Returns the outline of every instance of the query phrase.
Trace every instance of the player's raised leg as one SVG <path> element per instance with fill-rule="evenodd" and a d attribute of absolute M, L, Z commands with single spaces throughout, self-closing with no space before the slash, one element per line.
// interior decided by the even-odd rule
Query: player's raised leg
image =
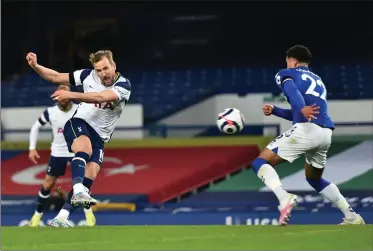
<path fill-rule="evenodd" d="M 72 117 L 66 124 L 64 128 L 64 133 L 65 139 L 70 150 L 75 153 L 71 163 L 71 167 L 73 186 L 73 194 L 71 198 L 71 204 L 82 205 L 96 204 L 98 202 L 88 194 L 89 191 L 83 184 L 85 173 L 86 165 L 90 158 L 92 154 L 92 148 L 91 141 L 89 137 L 90 135 L 85 122 L 81 119 L 79 119 Z"/>
<path fill-rule="evenodd" d="M 365 223 L 362 217 L 354 211 L 347 201 L 341 193 L 337 186 L 326 179 L 322 178 L 323 169 L 323 165 L 315 164 L 318 162 L 312 162 L 314 164 L 306 163 L 305 168 L 306 179 L 309 184 L 318 192 L 325 198 L 335 205 L 338 209 L 339 208 L 344 215 L 344 219 L 341 225 L 360 224 L 365 224 Z M 306 156 L 307 162 L 311 162 L 308 157 Z M 312 166 L 315 165 L 316 167 Z M 326 160 L 326 154 L 325 157 Z"/>
<path fill-rule="evenodd" d="M 276 154 L 277 148 L 272 150 L 268 148 L 265 148 L 258 157 L 252 163 L 252 169 L 268 188 L 272 190 L 278 199 L 280 205 L 279 206 L 280 213 L 279 224 L 282 225 L 286 225 L 289 220 L 292 209 L 296 206 L 297 202 L 297 196 L 293 194 L 287 192 L 283 187 L 280 179 L 278 174 L 273 167 L 285 161 L 280 156 Z M 275 142 L 273 140 L 272 144 Z"/>
<path fill-rule="evenodd" d="M 71 148 L 75 154 L 71 164 L 73 183 L 73 194 L 71 198 L 71 204 L 86 204 L 95 203 L 94 199 L 90 197 L 88 188 L 83 185 L 83 183 L 85 172 L 85 168 L 88 161 L 92 153 L 91 142 L 87 135 L 82 135 L 77 138 L 74 141 Z"/>
<path fill-rule="evenodd" d="M 292 209 L 297 206 L 297 196 L 288 192 L 284 189 L 277 173 L 273 167 L 285 161 L 292 163 L 295 160 L 304 154 L 309 146 L 309 139 L 303 132 L 302 125 L 295 124 L 292 128 L 277 137 L 271 142 L 267 146 L 261 153 L 258 158 L 253 161 L 252 168 L 257 175 L 265 184 L 269 188 L 274 192 L 279 201 L 279 209 L 280 213 L 279 222 L 280 225 L 286 225 L 289 221 Z"/>

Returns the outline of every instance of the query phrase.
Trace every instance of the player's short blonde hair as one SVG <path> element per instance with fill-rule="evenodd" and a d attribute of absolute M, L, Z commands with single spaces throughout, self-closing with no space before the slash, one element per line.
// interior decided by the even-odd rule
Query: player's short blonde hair
<path fill-rule="evenodd" d="M 113 66 L 114 62 L 115 64 L 113 57 L 113 53 L 109 50 L 100 50 L 94 53 L 91 53 L 89 57 L 89 60 L 94 67 L 94 64 L 98 62 L 104 58 L 105 56 Z"/>

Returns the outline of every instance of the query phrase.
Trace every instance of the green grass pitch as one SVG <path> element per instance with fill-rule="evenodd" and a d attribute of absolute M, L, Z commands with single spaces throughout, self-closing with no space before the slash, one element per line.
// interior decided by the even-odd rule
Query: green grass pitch
<path fill-rule="evenodd" d="M 1 250 L 122 250 L 249 250 L 253 249 L 270 250 L 329 250 L 333 249 L 346 250 L 372 250 L 373 236 L 373 225 L 343 226 L 321 225 L 290 225 L 285 227 L 275 226 L 128 226 L 108 227 L 100 226 L 89 228 L 85 227 L 65 228 L 57 228 L 43 227 L 39 228 L 19 227 L 1 227 Z"/>

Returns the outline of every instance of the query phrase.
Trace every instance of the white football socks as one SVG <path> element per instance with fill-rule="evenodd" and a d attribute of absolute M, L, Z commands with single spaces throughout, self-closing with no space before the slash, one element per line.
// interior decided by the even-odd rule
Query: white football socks
<path fill-rule="evenodd" d="M 340 209 L 345 216 L 345 218 L 350 219 L 356 217 L 356 213 L 351 207 L 348 203 L 346 199 L 343 197 L 338 188 L 335 184 L 331 183 L 320 192 L 321 196 L 322 195 Z"/>
<path fill-rule="evenodd" d="M 86 191 L 85 190 L 85 188 L 82 183 L 78 183 L 74 185 L 73 188 L 73 193 L 76 194 L 82 192 Z"/>
<path fill-rule="evenodd" d="M 69 211 L 65 209 L 61 209 L 57 216 L 55 218 L 63 219 L 67 219 L 68 218 L 70 213 Z"/>
<path fill-rule="evenodd" d="M 287 191 L 283 189 L 282 184 L 278 175 L 274 168 L 270 165 L 269 164 L 265 164 L 260 167 L 260 168 L 257 174 L 257 175 L 264 183 L 264 184 L 274 192 L 280 203 L 280 204 L 289 197 L 289 195 Z"/>

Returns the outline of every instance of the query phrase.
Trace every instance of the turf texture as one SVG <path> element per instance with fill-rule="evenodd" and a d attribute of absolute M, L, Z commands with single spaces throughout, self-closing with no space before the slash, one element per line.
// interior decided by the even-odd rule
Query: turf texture
<path fill-rule="evenodd" d="M 345 250 L 372 250 L 373 240 L 373 225 L 342 226 L 326 225 L 290 225 L 285 227 L 275 226 L 126 226 L 108 227 L 102 226 L 90 227 L 58 228 L 42 227 L 38 228 L 20 227 L 1 227 L 1 250 L 105 250 L 254 250 L 330 250 L 334 249 Z"/>

